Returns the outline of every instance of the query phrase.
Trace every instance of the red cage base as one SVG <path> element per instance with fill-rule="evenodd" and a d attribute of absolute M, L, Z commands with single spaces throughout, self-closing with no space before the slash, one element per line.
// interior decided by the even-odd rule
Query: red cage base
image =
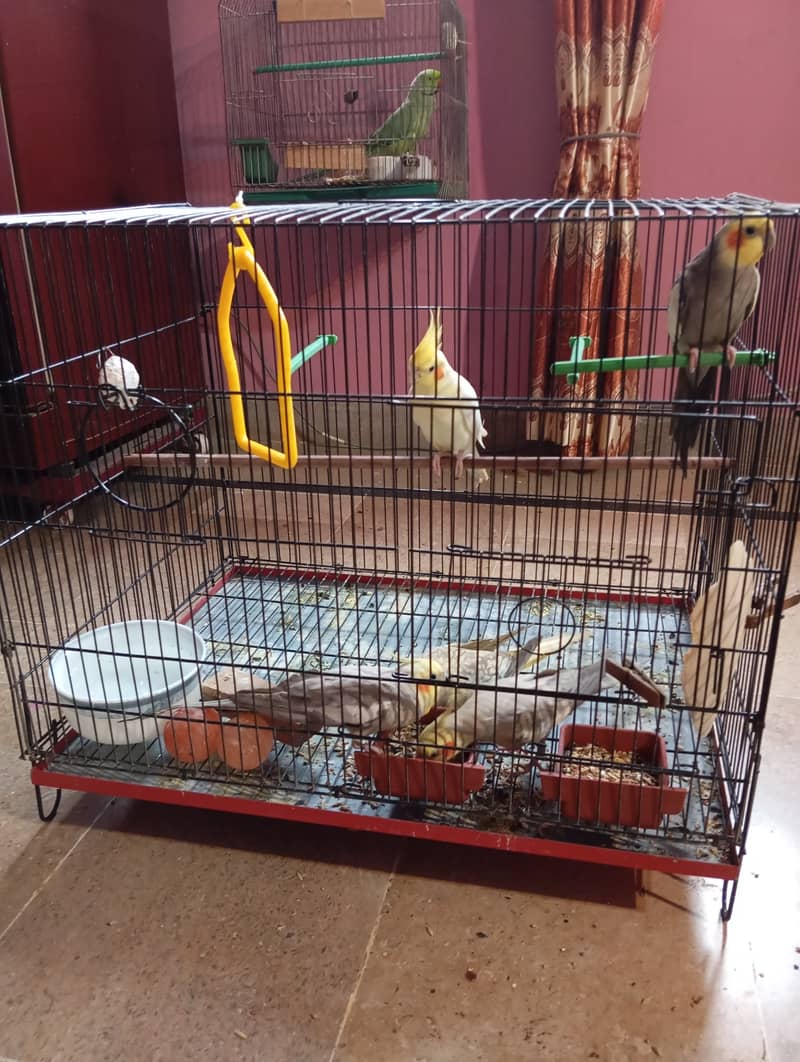
<path fill-rule="evenodd" d="M 243 814 L 457 844 L 500 851 L 519 852 L 583 862 L 729 880 L 739 877 L 738 852 L 728 840 L 728 826 L 714 839 L 722 843 L 715 858 L 702 850 L 702 845 L 682 841 L 680 837 L 628 831 L 613 835 L 561 818 L 538 822 L 535 831 L 524 832 L 524 826 L 495 829 L 489 824 L 465 825 L 455 820 L 459 810 L 445 805 L 410 805 L 402 802 L 384 803 L 376 810 L 376 800 L 347 793 L 333 797 L 296 788 L 225 786 L 225 779 L 165 776 L 164 771 L 148 774 L 146 769 L 104 769 L 102 762 L 91 762 L 69 753 L 70 743 L 81 740 L 71 732 L 59 740 L 47 759 L 33 765 L 30 779 L 37 786 Z M 236 562 L 211 575 L 178 613 L 180 621 L 202 622 L 200 611 L 218 595 L 227 593 L 233 578 L 303 580 L 303 585 L 328 586 L 346 582 L 350 587 L 412 588 L 416 591 L 491 594 L 497 587 L 430 579 L 401 580 L 330 572 L 313 572 Z M 683 610 L 683 600 L 650 594 L 634 595 L 592 592 L 590 600 L 610 606 L 634 604 Z M 571 602 L 586 596 L 563 588 L 502 587 L 502 593 L 516 599 L 556 596 Z M 729 817 L 725 785 L 719 785 L 719 799 L 726 821 Z M 720 751 L 711 745 L 708 752 L 718 761 Z"/>

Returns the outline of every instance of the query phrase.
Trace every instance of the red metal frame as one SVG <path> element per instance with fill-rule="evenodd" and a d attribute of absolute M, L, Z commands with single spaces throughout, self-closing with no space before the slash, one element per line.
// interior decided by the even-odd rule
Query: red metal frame
<path fill-rule="evenodd" d="M 511 851 L 591 863 L 730 880 L 739 878 L 739 864 L 717 864 L 687 859 L 537 838 L 422 822 L 415 820 L 390 819 L 247 798 L 223 796 L 101 778 L 65 774 L 35 766 L 30 775 L 35 785 L 174 805 L 240 813 L 264 818 L 279 819 L 444 842 L 503 851 Z"/>
<path fill-rule="evenodd" d="M 31 766 L 31 780 L 34 785 L 181 806 L 239 813 L 265 818 L 300 822 L 464 845 L 480 848 L 524 853 L 589 863 L 736 881 L 740 872 L 740 862 L 718 863 L 542 838 L 411 820 L 388 818 L 245 797 L 212 794 L 161 786 L 155 783 L 136 783 L 88 775 L 66 774 L 40 763 Z M 583 592 L 534 587 L 512 587 L 421 578 L 395 578 L 365 574 L 350 574 L 233 563 L 177 622 L 187 622 L 231 579 L 240 575 L 258 575 L 263 577 L 308 578 L 325 581 L 479 592 L 492 589 L 518 597 L 567 597 L 574 600 L 588 597 Z M 598 590 L 590 600 L 628 601 L 675 606 L 682 602 L 670 596 L 605 593 Z"/>
<path fill-rule="evenodd" d="M 455 581 L 443 578 L 431 578 L 420 576 L 396 577 L 364 573 L 320 572 L 314 569 L 303 569 L 287 567 L 263 566 L 256 564 L 237 564 L 223 580 L 238 575 L 285 578 L 312 578 L 321 582 L 354 582 L 364 585 L 389 586 L 404 589 L 415 588 L 487 594 L 497 593 L 509 596 L 551 598 L 555 599 L 604 601 L 685 607 L 685 597 L 660 594 L 635 594 L 600 590 L 587 592 L 556 587 L 510 586 L 500 582 L 489 582 Z"/>

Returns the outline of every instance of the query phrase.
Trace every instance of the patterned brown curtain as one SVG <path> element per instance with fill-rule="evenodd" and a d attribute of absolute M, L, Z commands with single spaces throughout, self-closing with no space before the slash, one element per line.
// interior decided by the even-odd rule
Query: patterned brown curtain
<path fill-rule="evenodd" d="M 640 194 L 639 135 L 650 82 L 654 49 L 662 18 L 663 0 L 556 0 L 556 69 L 562 145 L 554 195 L 560 198 L 631 198 Z M 569 357 L 569 336 L 590 335 L 593 341 L 584 357 L 617 356 L 638 352 L 641 326 L 641 281 L 633 221 L 609 221 L 606 207 L 596 211 L 597 220 L 577 225 L 566 220 L 551 224 L 542 283 L 538 293 L 532 395 L 535 400 L 570 394 L 578 400 L 636 398 L 637 373 L 580 374 L 574 392 L 563 381 L 550 375 L 551 363 Z M 600 417 L 552 412 L 532 416 L 529 438 L 559 443 L 567 455 L 626 454 L 630 441 L 630 418 L 617 415 Z M 584 217 L 584 207 L 575 212 Z"/>

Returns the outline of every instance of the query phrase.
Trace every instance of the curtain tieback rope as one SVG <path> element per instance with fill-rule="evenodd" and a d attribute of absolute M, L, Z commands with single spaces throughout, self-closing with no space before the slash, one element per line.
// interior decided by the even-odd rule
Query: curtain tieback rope
<path fill-rule="evenodd" d="M 570 143 L 580 141 L 616 138 L 626 138 L 639 139 L 641 134 L 633 132 L 606 132 L 602 133 L 598 133 L 578 135 L 568 137 L 562 140 L 560 144 L 561 148 Z"/>

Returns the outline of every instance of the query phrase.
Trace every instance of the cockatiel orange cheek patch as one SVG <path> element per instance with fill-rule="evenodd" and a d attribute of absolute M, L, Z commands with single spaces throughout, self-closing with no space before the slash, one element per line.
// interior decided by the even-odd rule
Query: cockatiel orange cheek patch
<path fill-rule="evenodd" d="M 728 233 L 726 243 L 731 250 L 735 250 L 740 241 L 740 232 L 738 228 L 734 228 Z"/>

